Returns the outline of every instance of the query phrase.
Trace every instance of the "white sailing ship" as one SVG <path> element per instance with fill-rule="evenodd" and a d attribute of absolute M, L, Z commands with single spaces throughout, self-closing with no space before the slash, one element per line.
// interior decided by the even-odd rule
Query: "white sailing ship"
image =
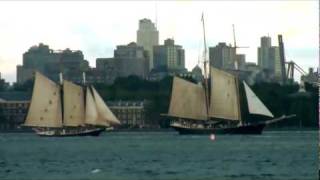
<path fill-rule="evenodd" d="M 64 79 L 61 85 L 52 81 L 37 71 L 35 74 L 35 80 L 32 97 L 28 113 L 24 125 L 30 127 L 40 136 L 83 136 L 90 135 L 97 136 L 107 128 L 121 123 L 119 121 L 111 111 L 100 96 L 93 86 L 82 87 Z"/>

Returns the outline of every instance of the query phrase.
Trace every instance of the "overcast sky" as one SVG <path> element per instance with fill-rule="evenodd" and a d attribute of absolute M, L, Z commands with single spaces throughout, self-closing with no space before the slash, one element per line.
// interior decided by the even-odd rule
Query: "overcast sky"
<path fill-rule="evenodd" d="M 99 57 L 112 57 L 116 45 L 121 45 L 136 41 L 136 34 L 139 19 L 148 18 L 153 21 L 157 20 L 157 24 L 159 32 L 159 43 L 163 44 L 164 39 L 173 37 L 176 43 L 183 46 L 185 50 L 186 66 L 190 71 L 197 64 L 200 53 L 203 49 L 201 17 L 203 11 L 205 15 L 207 42 L 208 46 L 214 46 L 219 42 L 233 43 L 232 24 L 236 26 L 237 46 L 250 46 L 246 49 L 239 49 L 238 52 L 246 54 L 246 61 L 257 62 L 257 48 L 260 43 L 260 37 L 266 35 L 271 36 L 273 45 L 278 45 L 277 35 L 282 34 L 284 40 L 286 59 L 293 60 L 306 70 L 310 67 L 317 68 L 319 56 L 319 8 L 318 1 L 291 1 L 284 1 L 171 1 L 81 1 L 47 1 L 43 2 L 37 1 L 0 1 L 0 71 L 6 80 L 12 82 L 16 80 L 16 64 L 22 64 L 22 54 L 32 46 L 41 42 L 48 45 L 55 50 L 69 48 L 75 50 L 82 50 L 85 57 L 89 62 L 91 66 L 95 67 L 95 59 Z"/>

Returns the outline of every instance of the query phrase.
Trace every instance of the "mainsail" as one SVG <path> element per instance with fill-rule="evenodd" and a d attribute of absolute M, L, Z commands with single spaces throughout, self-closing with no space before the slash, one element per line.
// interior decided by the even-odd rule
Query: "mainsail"
<path fill-rule="evenodd" d="M 243 80 L 243 82 L 246 94 L 248 105 L 249 112 L 252 114 L 258 114 L 267 116 L 271 117 L 275 117 L 273 115 L 269 110 L 261 101 L 250 88 Z"/>
<path fill-rule="evenodd" d="M 61 99 L 60 86 L 55 83 L 38 72 L 35 72 L 35 82 L 32 97 L 31 103 L 29 109 L 26 120 L 24 124 L 25 126 L 42 127 L 62 127 L 62 120 L 61 103 Z"/>
<path fill-rule="evenodd" d="M 203 120 L 207 120 L 207 116 L 205 100 L 205 93 L 204 88 L 200 85 L 195 84 L 174 76 L 173 85 L 171 99 L 169 110 L 169 116 L 185 118 L 190 119 Z"/>
<path fill-rule="evenodd" d="M 110 123 L 115 124 L 120 124 L 120 122 L 111 111 L 100 96 L 97 92 L 93 86 L 92 88 L 94 97 L 96 106 L 97 107 L 98 115 L 97 124 L 102 125 L 103 125 L 107 126 L 109 122 Z"/>
<path fill-rule="evenodd" d="M 63 124 L 66 126 L 80 126 L 84 125 L 85 112 L 84 105 L 84 95 L 83 88 L 71 82 L 64 80 L 63 83 L 63 87 L 64 97 L 63 95 L 64 103 L 64 107 L 63 105 L 64 113 L 64 119 Z"/>
<path fill-rule="evenodd" d="M 97 125 L 96 120 L 97 122 L 98 114 L 97 109 L 91 92 L 89 87 L 87 87 L 86 92 L 86 100 L 85 117 L 85 122 L 86 124 Z"/>
<path fill-rule="evenodd" d="M 211 117 L 224 119 L 231 120 L 241 120 L 240 106 L 239 101 L 239 94 L 236 77 L 233 76 L 233 75 L 215 68 L 211 67 L 211 94 L 210 103 L 209 116 Z"/>

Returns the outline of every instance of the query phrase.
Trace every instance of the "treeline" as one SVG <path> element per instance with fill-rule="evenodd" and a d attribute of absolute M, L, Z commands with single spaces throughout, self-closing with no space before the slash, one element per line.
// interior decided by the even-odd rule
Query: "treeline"
<path fill-rule="evenodd" d="M 296 114 L 296 117 L 291 119 L 287 119 L 271 125 L 271 126 L 276 127 L 317 127 L 319 118 L 318 113 L 319 109 L 318 102 L 319 95 L 318 88 L 307 83 L 305 85 L 305 92 L 299 92 L 299 84 L 287 85 L 282 86 L 275 83 L 260 83 L 252 86 L 253 90 L 256 94 L 276 117 L 284 115 Z"/>
<path fill-rule="evenodd" d="M 254 85 L 251 87 L 256 94 L 276 117 L 283 115 L 296 114 L 296 117 L 273 124 L 274 127 L 317 127 L 318 123 L 318 88 L 308 84 L 305 85 L 306 92 L 299 93 L 299 84 L 285 85 L 280 85 L 276 83 L 260 83 Z M 93 84 L 97 90 L 105 100 L 111 101 L 116 100 L 137 100 L 141 101 L 146 100 L 147 104 L 146 115 L 146 119 L 152 124 L 156 124 L 162 127 L 168 127 L 169 123 L 168 119 L 160 116 L 161 113 L 167 113 L 168 111 L 172 86 L 173 77 L 168 77 L 156 82 L 144 80 L 136 76 L 130 76 L 125 78 L 117 78 L 112 85 L 102 84 Z M 29 81 L 22 85 L 16 85 L 12 87 L 12 90 L 25 91 L 32 91 L 33 81 Z M 241 102 L 245 102 L 245 98 L 243 90 L 243 87 L 240 87 L 241 91 Z M 246 116 L 247 113 L 243 113 L 246 120 L 253 121 L 255 117 L 251 116 Z M 195 82 L 193 79 L 186 79 L 190 81 Z M 248 112 L 243 108 L 242 108 L 243 112 Z"/>

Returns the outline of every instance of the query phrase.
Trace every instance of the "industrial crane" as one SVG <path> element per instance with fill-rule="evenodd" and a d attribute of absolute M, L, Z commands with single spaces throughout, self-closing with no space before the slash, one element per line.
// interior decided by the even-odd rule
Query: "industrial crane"
<path fill-rule="evenodd" d="M 298 71 L 301 75 L 307 75 L 307 73 L 297 64 L 293 61 L 286 62 L 285 57 L 284 49 L 284 45 L 282 37 L 282 35 L 278 35 L 279 48 L 280 60 L 281 66 L 282 80 L 283 84 L 284 84 L 289 80 L 293 81 L 294 77 L 294 70 Z M 307 82 L 314 85 L 319 86 L 319 79 L 318 82 L 313 82 L 305 81 Z M 302 79 L 300 85 L 303 89 L 304 84 L 303 80 Z M 285 69 L 285 65 L 287 65 L 287 70 Z M 319 71 L 318 69 L 318 73 L 319 75 Z"/>

